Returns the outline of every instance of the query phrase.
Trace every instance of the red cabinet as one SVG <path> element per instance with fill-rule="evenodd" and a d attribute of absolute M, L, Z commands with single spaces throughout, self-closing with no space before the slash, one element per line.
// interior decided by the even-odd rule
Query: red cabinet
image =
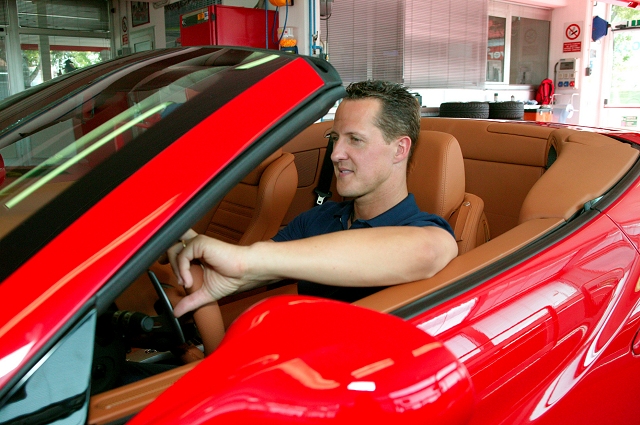
<path fill-rule="evenodd" d="M 210 6 L 187 13 L 181 16 L 180 24 L 181 44 L 185 46 L 210 45 L 225 45 L 244 46 L 261 48 L 278 49 L 277 35 L 278 21 L 278 16 L 275 11 L 269 10 L 219 5 Z"/>

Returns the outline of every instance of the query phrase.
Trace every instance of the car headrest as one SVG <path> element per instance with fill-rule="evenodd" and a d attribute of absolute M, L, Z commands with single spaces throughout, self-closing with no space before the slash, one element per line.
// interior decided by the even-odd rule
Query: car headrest
<path fill-rule="evenodd" d="M 274 161 L 279 158 L 282 154 L 282 149 L 279 149 L 264 160 L 251 172 L 242 180 L 243 183 L 251 185 L 258 185 L 261 177 L 266 168 Z"/>
<path fill-rule="evenodd" d="M 412 161 L 409 167 L 407 178 L 408 190 L 415 195 L 417 204 L 421 210 L 438 215 L 447 220 L 461 204 L 464 198 L 465 190 L 465 176 L 463 156 L 457 139 L 451 135 L 443 132 L 422 130 L 417 143 L 414 149 Z"/>

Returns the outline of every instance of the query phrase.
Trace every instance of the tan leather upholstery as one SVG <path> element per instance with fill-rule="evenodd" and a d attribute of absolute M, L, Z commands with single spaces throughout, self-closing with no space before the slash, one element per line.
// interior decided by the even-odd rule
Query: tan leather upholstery
<path fill-rule="evenodd" d="M 266 159 L 229 192 L 224 198 L 210 213 L 205 219 L 207 223 L 206 228 L 202 229 L 195 226 L 196 231 L 226 242 L 242 245 L 249 245 L 255 242 L 269 239 L 276 234 L 296 192 L 298 177 L 293 154 L 279 150 Z"/>
<path fill-rule="evenodd" d="M 422 120 L 422 128 L 450 133 L 458 140 L 464 157 L 465 188 L 492 205 L 491 228 L 493 234 L 495 220 L 501 223 L 501 231 L 488 242 L 454 259 L 441 271 L 431 278 L 386 288 L 353 304 L 383 312 L 390 312 L 422 298 L 492 264 L 527 246 L 559 228 L 589 200 L 606 193 L 617 180 L 628 171 L 638 158 L 638 151 L 629 146 L 596 134 L 566 129 L 559 130 L 549 126 L 529 125 L 473 120 L 426 118 Z M 180 368 L 92 397 L 88 423 L 93 424 L 108 423 L 139 411 L 181 376 L 198 363 L 194 362 Z M 319 172 L 316 166 L 321 162 L 319 154 L 327 142 L 322 137 L 330 123 L 315 124 L 285 147 L 290 153 L 313 156 L 309 161 L 309 176 L 303 176 L 297 192 L 306 198 L 297 211 L 295 201 L 291 213 L 295 215 L 309 208 L 313 201 L 314 178 Z M 246 299 L 234 304 L 222 305 L 223 315 L 233 318 L 256 300 Z M 439 201 L 431 201 L 431 205 L 442 204 L 442 212 L 457 199 L 464 205 L 466 197 L 474 195 L 458 193 L 454 196 L 445 194 Z M 557 150 L 558 158 L 545 173 L 549 144 Z M 455 222 L 476 211 L 457 210 L 448 219 Z M 421 167 L 409 180 L 429 176 Z M 277 289 L 285 293 L 295 292 L 292 286 Z M 442 152 L 454 152 L 455 147 L 445 145 Z M 425 208 L 433 212 L 440 211 L 437 206 Z M 255 297 L 262 298 L 277 292 L 268 292 Z M 417 189 L 420 194 L 427 190 L 421 184 Z M 469 172 L 469 163 L 474 163 L 473 173 Z M 485 188 L 492 191 L 476 191 L 476 188 Z M 316 137 L 307 137 L 313 129 Z"/>
<path fill-rule="evenodd" d="M 188 364 L 154 376 L 100 394 L 92 397 L 90 401 L 88 424 L 93 425 L 109 424 L 138 412 L 144 408 L 176 381 L 185 374 L 196 366 L 199 362 L 193 362 Z"/>
<path fill-rule="evenodd" d="M 492 239 L 488 242 L 466 253 L 455 258 L 443 269 L 431 278 L 405 284 L 392 286 L 355 302 L 356 305 L 383 312 L 389 312 L 418 300 L 462 278 L 487 266 L 529 244 L 563 223 L 560 219 L 549 218 L 531 220 L 520 225 L 506 233 Z"/>
<path fill-rule="evenodd" d="M 550 142 L 557 152 L 557 159 L 531 189 L 524 201 L 520 212 L 519 223 L 538 218 L 559 218 L 568 220 L 588 202 L 600 196 L 620 179 L 637 159 L 639 152 L 628 145 L 599 134 L 583 132 L 567 129 L 559 129 L 550 134 Z"/>
<path fill-rule="evenodd" d="M 442 270 L 431 278 L 388 288 L 355 302 L 356 305 L 384 312 L 389 312 L 415 301 L 497 261 L 540 238 L 561 226 L 583 207 L 584 203 L 606 193 L 638 160 L 639 152 L 630 146 L 598 134 L 567 129 L 555 129 L 551 127 L 522 126 L 500 127 L 505 133 L 518 131 L 518 135 L 512 133 L 514 146 L 508 149 L 509 159 L 503 150 L 495 150 L 494 135 L 488 138 L 486 132 L 481 131 L 482 122 L 470 120 L 430 121 L 431 126 L 446 127 L 456 121 L 457 131 L 468 133 L 468 142 L 475 138 L 481 142 L 474 147 L 477 151 L 477 157 L 483 156 L 485 165 L 490 166 L 504 160 L 537 163 L 547 160 L 548 151 L 543 155 L 546 146 L 551 145 L 557 150 L 557 159 L 541 177 L 534 182 L 527 194 L 520 211 L 519 224 L 469 252 L 454 259 Z M 502 184 L 496 190 L 510 185 L 509 179 L 519 174 L 515 173 L 504 177 Z M 513 164 L 514 170 L 527 171 L 525 164 Z M 506 190 L 501 199 L 507 201 L 510 195 Z M 485 153 L 479 150 L 483 143 L 487 145 Z M 541 142 L 541 137 L 546 133 L 548 140 Z M 490 161 L 492 152 L 496 153 L 495 161 Z"/>
<path fill-rule="evenodd" d="M 283 151 L 290 152 L 295 155 L 295 162 L 298 173 L 298 189 L 290 208 L 285 217 L 283 225 L 287 224 L 294 218 L 301 213 L 315 206 L 317 196 L 314 191 L 318 184 L 328 140 L 326 136 L 333 126 L 333 121 L 325 121 L 315 123 L 308 127 L 290 141 L 283 147 Z M 335 186 L 336 181 L 333 178 L 332 185 L 332 200 L 341 201 L 342 199 L 337 193 Z"/>
<path fill-rule="evenodd" d="M 488 224 L 483 212 L 484 202 L 476 195 L 465 193 L 465 168 L 461 150 L 456 138 L 449 134 L 441 132 L 424 130 L 420 134 L 419 139 L 414 151 L 407 178 L 409 192 L 413 193 L 421 210 L 438 215 L 446 219 L 453 228 L 460 255 L 487 241 L 489 237 L 489 231 Z"/>
<path fill-rule="evenodd" d="M 439 131 L 453 135 L 458 141 L 464 158 L 465 174 L 465 190 L 478 196 L 485 202 L 484 212 L 490 224 L 492 237 L 496 237 L 517 225 L 521 206 L 529 191 L 545 171 L 549 146 L 549 136 L 553 128 L 530 123 L 499 122 L 484 120 L 471 120 L 430 117 L 426 117 L 421 119 L 421 129 Z"/>

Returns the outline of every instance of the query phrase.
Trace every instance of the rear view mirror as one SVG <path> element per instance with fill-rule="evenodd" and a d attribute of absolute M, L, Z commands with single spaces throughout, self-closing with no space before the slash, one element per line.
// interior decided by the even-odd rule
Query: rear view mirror
<path fill-rule="evenodd" d="M 131 424 L 153 424 L 256 423 L 260 424 L 325 422 L 342 423 L 465 424 L 471 416 L 475 399 L 467 370 L 442 343 L 399 318 L 339 302 L 308 297 L 283 296 L 267 299 L 241 315 L 230 328 L 219 349 L 182 378 L 132 420 Z"/>

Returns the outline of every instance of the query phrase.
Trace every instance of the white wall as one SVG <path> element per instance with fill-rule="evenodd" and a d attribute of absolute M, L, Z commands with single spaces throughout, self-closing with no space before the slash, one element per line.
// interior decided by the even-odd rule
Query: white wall
<path fill-rule="evenodd" d="M 556 102 L 560 104 L 571 104 L 575 110 L 572 117 L 567 119 L 566 123 L 595 125 L 595 109 L 597 102 L 598 86 L 594 87 L 595 78 L 585 76 L 585 70 L 589 63 L 589 55 L 591 44 L 592 5 L 590 1 L 580 0 L 567 0 L 567 6 L 553 9 L 550 33 L 549 76 L 556 82 L 555 73 L 556 65 L 561 58 L 575 57 L 580 59 L 579 80 L 579 89 L 561 89 L 556 86 Z M 567 28 L 571 24 L 580 25 L 580 36 L 571 42 L 581 42 L 581 51 L 573 53 L 563 53 L 563 45 L 569 41 L 565 35 Z"/>
<path fill-rule="evenodd" d="M 132 41 L 135 41 L 136 34 L 153 34 L 153 48 L 162 48 L 166 47 L 166 41 L 164 21 L 164 8 L 161 7 L 157 9 L 153 7 L 153 2 L 149 2 L 149 11 L 150 19 L 149 23 L 133 27 L 132 22 L 130 1 L 121 0 L 113 1 L 113 11 L 112 16 L 114 29 L 113 33 L 114 37 L 116 53 L 124 47 L 130 47 L 133 52 L 133 45 Z M 123 25 L 122 23 L 125 16 L 127 23 L 126 32 L 123 31 Z M 128 38 L 128 42 L 123 45 L 123 34 Z"/>
<path fill-rule="evenodd" d="M 294 35 L 297 40 L 298 53 L 307 55 L 310 54 L 310 33 L 311 29 L 309 24 L 310 20 L 310 14 L 312 15 L 314 11 L 313 6 L 315 3 L 316 28 L 319 28 L 319 8 L 317 0 L 294 0 L 294 6 L 289 6 L 287 22 L 287 27 L 294 27 Z M 284 26 L 286 11 L 284 7 L 280 7 L 280 26 Z"/>
<path fill-rule="evenodd" d="M 606 12 L 608 5 L 602 2 L 594 3 L 590 0 L 527 0 L 528 4 L 552 9 L 551 14 L 549 61 L 549 77 L 555 80 L 554 69 L 557 62 L 562 58 L 574 56 L 580 58 L 580 76 L 579 87 L 576 91 L 557 90 L 559 103 L 571 103 L 576 111 L 567 123 L 594 126 L 615 126 L 620 117 L 611 117 L 611 111 L 602 108 L 604 99 L 601 88 L 607 84 L 608 70 L 605 61 L 612 38 L 612 33 L 597 42 L 591 42 L 592 19 L 595 14 L 607 20 Z M 455 101 L 492 101 L 496 92 L 499 100 L 509 100 L 513 95 L 516 100 L 524 101 L 535 98 L 536 87 L 488 84 L 484 90 L 443 89 L 425 89 L 414 87 L 410 89 L 421 94 L 423 99 L 423 106 L 436 107 L 444 102 Z M 287 27 L 293 27 L 300 54 L 309 54 L 314 32 L 318 34 L 325 29 L 320 20 L 318 0 L 293 0 L 294 4 L 288 7 Z M 122 32 L 121 25 L 122 17 L 127 16 L 129 25 L 129 38 L 131 42 L 131 32 L 153 28 L 156 48 L 165 47 L 164 17 L 164 7 L 155 9 L 150 1 L 151 23 L 133 28 L 131 26 L 130 1 L 118 0 L 114 2 L 114 34 L 116 51 L 122 47 Z M 581 33 L 577 41 L 581 41 L 581 51 L 576 53 L 563 53 L 566 26 L 570 23 L 578 23 L 581 27 Z M 223 4 L 244 7 L 254 7 L 258 0 L 223 0 Z M 280 7 L 280 26 L 285 25 L 286 7 Z M 503 2 L 491 1 L 490 8 L 505 7 Z M 592 72 L 590 76 L 585 75 L 586 68 L 591 65 Z M 563 93 L 570 93 L 575 95 L 559 96 Z M 541 9 L 539 13 L 550 13 Z M 269 4 L 269 8 L 275 8 Z"/>

